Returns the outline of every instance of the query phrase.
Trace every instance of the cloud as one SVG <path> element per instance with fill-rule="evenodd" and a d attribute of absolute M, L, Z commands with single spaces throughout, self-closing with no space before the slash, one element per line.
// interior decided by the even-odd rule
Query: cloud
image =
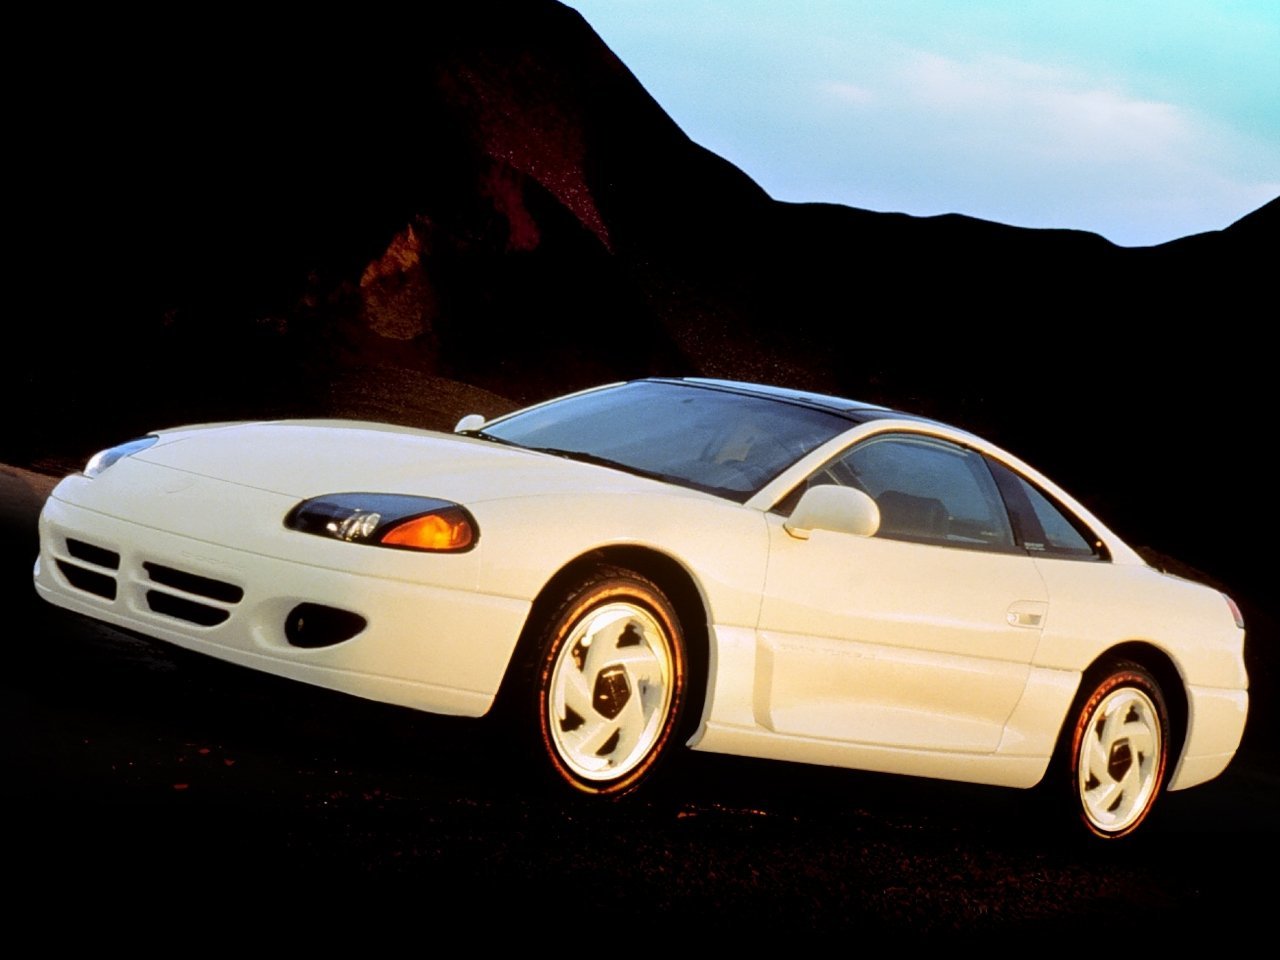
<path fill-rule="evenodd" d="M 1154 243 L 1203 230 L 1220 228 L 1278 195 L 1271 150 L 1250 131 L 1238 129 L 1189 105 L 1132 92 L 1141 88 L 1138 78 L 1004 56 L 955 57 L 916 48 L 881 48 L 879 56 L 821 64 L 825 76 L 815 76 L 806 116 L 813 149 L 799 152 L 804 162 L 787 169 L 775 161 L 778 177 L 765 188 L 788 199 L 813 199 L 815 182 L 823 182 L 825 195 L 853 205 L 927 215 L 954 210 L 1010 224 L 1088 228 L 1125 244 Z"/>
<path fill-rule="evenodd" d="M 1131 162 L 1141 159 L 1167 161 L 1171 154 L 1193 150 L 1197 141 L 1195 119 L 1178 105 L 1131 96 L 1115 81 L 1100 80 L 1073 71 L 1006 57 L 988 57 L 966 61 L 918 51 L 897 71 L 905 107 L 930 114 L 945 126 L 966 125 L 1004 147 L 1043 159 L 1090 163 Z"/>
<path fill-rule="evenodd" d="M 822 92 L 844 103 L 859 105 L 868 105 L 874 103 L 878 98 L 869 88 L 846 82 L 831 81 L 821 85 Z"/>

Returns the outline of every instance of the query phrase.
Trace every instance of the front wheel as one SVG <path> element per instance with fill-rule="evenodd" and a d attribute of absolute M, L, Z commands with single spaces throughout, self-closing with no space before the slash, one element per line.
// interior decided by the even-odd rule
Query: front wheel
<path fill-rule="evenodd" d="M 1168 715 L 1159 685 L 1149 672 L 1135 663 L 1120 663 L 1090 689 L 1078 711 L 1070 745 L 1070 784 L 1075 807 L 1085 827 L 1096 836 L 1114 840 L 1132 833 L 1148 816 L 1163 786 L 1169 743 Z"/>
<path fill-rule="evenodd" d="M 669 750 L 687 699 L 687 660 L 682 632 L 673 606 L 655 584 L 639 574 L 620 570 L 603 572 L 570 593 L 549 618 L 543 632 L 536 673 L 538 726 L 545 753 L 558 777 L 584 793 L 619 796 L 635 788 Z"/>

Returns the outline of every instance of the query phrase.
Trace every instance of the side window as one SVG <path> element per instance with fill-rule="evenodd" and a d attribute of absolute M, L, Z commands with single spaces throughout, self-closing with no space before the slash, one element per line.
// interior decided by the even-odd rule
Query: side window
<path fill-rule="evenodd" d="M 1032 555 L 1085 560 L 1108 559 L 1105 547 L 1099 538 L 1082 523 L 1024 478 L 999 462 L 989 460 L 991 470 L 1008 505 L 1016 527 L 1021 545 Z"/>
<path fill-rule="evenodd" d="M 1003 501 L 982 456 L 951 443 L 921 436 L 892 435 L 871 438 L 816 471 L 805 486 L 830 483 L 857 487 L 871 496 L 880 507 L 881 521 L 878 537 L 982 550 L 1016 551 L 1012 530 Z"/>

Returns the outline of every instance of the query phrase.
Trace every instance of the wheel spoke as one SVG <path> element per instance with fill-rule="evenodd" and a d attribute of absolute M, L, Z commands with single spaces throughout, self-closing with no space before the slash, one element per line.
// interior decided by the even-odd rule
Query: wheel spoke
<path fill-rule="evenodd" d="M 603 615 L 592 621 L 584 637 L 584 643 L 588 644 L 583 666 L 583 672 L 586 677 L 592 678 L 616 660 L 618 651 L 618 642 L 621 635 L 627 627 L 628 619 L 625 615 Z"/>
<path fill-rule="evenodd" d="M 1107 751 L 1117 740 L 1124 722 L 1123 718 L 1127 711 L 1122 706 L 1119 710 L 1113 703 L 1108 710 L 1098 739 Z"/>
<path fill-rule="evenodd" d="M 1126 805 L 1130 805 L 1137 800 L 1142 791 L 1146 774 L 1136 757 L 1120 781 L 1120 786 L 1126 798 Z"/>
<path fill-rule="evenodd" d="M 583 738 L 581 748 L 585 754 L 595 757 L 600 757 L 600 763 L 611 763 L 611 756 L 616 755 L 616 750 L 611 750 L 609 755 L 601 757 L 601 751 L 610 740 L 615 738 L 619 728 L 617 719 L 611 721 L 600 718 L 590 726 L 590 732 Z"/>
<path fill-rule="evenodd" d="M 616 719 L 616 725 L 621 735 L 614 753 L 619 759 L 628 757 L 646 732 L 648 718 L 639 696 L 633 696 Z"/>
<path fill-rule="evenodd" d="M 647 645 L 619 648 L 611 664 L 622 665 L 633 682 L 642 682 L 650 685 L 663 682 L 664 678 L 661 661 Z"/>
<path fill-rule="evenodd" d="M 554 716 L 564 719 L 566 706 L 583 719 L 593 716 L 592 692 L 585 675 L 577 669 L 572 662 L 561 664 L 561 674 L 560 681 L 553 692 L 552 709 Z"/>
<path fill-rule="evenodd" d="M 1152 750 L 1154 745 L 1154 737 L 1152 729 L 1145 720 L 1139 721 L 1133 721 L 1126 723 L 1120 732 L 1122 736 L 1127 738 L 1135 754 L 1135 759 L 1137 753 L 1149 754 Z"/>
<path fill-rule="evenodd" d="M 1091 739 L 1088 744 L 1088 761 L 1086 765 L 1086 771 L 1098 779 L 1103 779 L 1107 777 L 1108 757 L 1107 745 L 1098 739 Z"/>
<path fill-rule="evenodd" d="M 1096 789 L 1087 791 L 1086 796 L 1087 801 L 1092 808 L 1096 816 L 1105 816 L 1116 799 L 1117 795 L 1123 789 L 1121 784 L 1114 781 L 1104 774 L 1100 784 Z"/>
<path fill-rule="evenodd" d="M 609 754 L 601 758 L 600 751 L 615 733 L 618 727 L 617 720 L 611 721 L 597 715 L 591 715 L 581 727 L 562 734 L 563 739 L 573 752 L 579 763 L 590 765 L 595 770 L 607 764 L 610 759 Z"/>

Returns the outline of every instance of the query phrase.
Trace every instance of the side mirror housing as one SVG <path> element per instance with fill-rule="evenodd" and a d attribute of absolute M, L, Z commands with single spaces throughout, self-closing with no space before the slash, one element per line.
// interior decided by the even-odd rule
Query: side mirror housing
<path fill-rule="evenodd" d="M 808 539 L 812 530 L 817 529 L 869 537 L 876 533 L 880 524 L 880 512 L 876 502 L 868 495 L 857 488 L 829 484 L 810 487 L 801 497 L 791 516 L 784 524 L 784 529 L 796 539 Z"/>
<path fill-rule="evenodd" d="M 454 428 L 454 433 L 462 433 L 479 429 L 485 424 L 486 419 L 482 414 L 472 413 L 464 416 L 458 421 Z"/>

